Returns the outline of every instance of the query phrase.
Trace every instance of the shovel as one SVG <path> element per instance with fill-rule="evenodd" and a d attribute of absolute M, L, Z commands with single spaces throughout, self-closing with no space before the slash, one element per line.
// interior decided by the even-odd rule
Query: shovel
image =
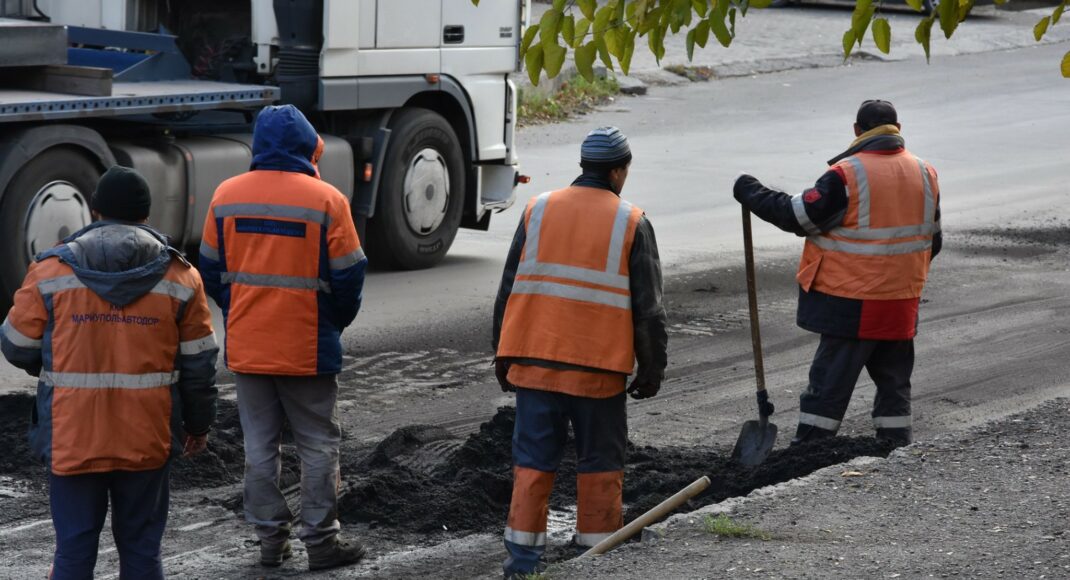
<path fill-rule="evenodd" d="M 777 433 L 777 426 L 769 421 L 769 415 L 773 410 L 765 385 L 764 368 L 759 323 L 750 213 L 747 208 L 743 206 L 742 215 L 749 310 L 757 389 L 757 398 L 759 414 L 758 419 L 745 422 L 732 452 L 732 459 L 747 467 L 753 467 L 763 463 L 775 444 Z"/>

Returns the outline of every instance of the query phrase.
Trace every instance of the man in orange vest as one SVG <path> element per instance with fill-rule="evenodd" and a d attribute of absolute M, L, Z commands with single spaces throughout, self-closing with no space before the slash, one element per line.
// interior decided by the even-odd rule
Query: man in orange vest
<path fill-rule="evenodd" d="M 133 170 L 116 166 L 104 173 L 90 202 L 96 221 L 35 258 L 0 330 L 0 346 L 9 362 L 40 378 L 30 428 L 31 449 L 49 468 L 51 513 L 57 537 L 52 580 L 92 578 L 100 537 L 111 502 L 112 529 L 120 560 L 121 578 L 163 579 L 160 545 L 169 508 L 168 478 L 170 458 L 182 449 L 187 456 L 203 451 L 216 413 L 215 363 L 218 351 L 201 277 L 163 235 L 145 225 L 152 202 L 147 182 Z"/>
<path fill-rule="evenodd" d="M 627 435 L 625 386 L 637 360 L 639 369 L 627 390 L 636 400 L 656 396 L 664 376 L 667 343 L 660 263 L 653 229 L 641 209 L 620 198 L 632 158 L 627 140 L 615 127 L 592 130 L 581 147 L 581 174 L 568 188 L 536 196 L 528 203 L 512 243 L 495 306 L 493 336 L 496 353 L 496 374 L 503 391 L 516 391 L 516 422 L 513 440 L 514 487 L 504 540 L 509 556 L 503 567 L 507 578 L 538 572 L 546 543 L 548 501 L 571 422 L 577 451 L 578 499 L 575 544 L 590 548 L 622 526 L 622 489 Z"/>
<path fill-rule="evenodd" d="M 849 148 L 829 162 L 830 168 L 809 191 L 793 196 L 766 188 L 756 178 L 742 174 L 734 185 L 734 197 L 759 217 L 785 230 L 807 238 L 796 278 L 800 287 L 797 322 L 800 327 L 822 335 L 810 372 L 809 388 L 800 396 L 799 425 L 793 443 L 835 435 L 846 412 L 855 384 L 864 367 L 877 385 L 872 416 L 878 437 L 900 444 L 911 442 L 910 379 L 914 363 L 914 345 L 920 299 L 931 261 L 941 248 L 939 188 L 935 169 L 906 150 L 894 106 L 886 101 L 872 100 L 861 104 L 854 127 L 856 139 Z"/>
<path fill-rule="evenodd" d="M 288 105 L 263 109 L 255 125 L 251 171 L 223 182 L 215 193 L 207 217 L 199 258 L 207 290 L 223 311 L 226 327 L 225 356 L 228 367 L 235 373 L 238 405 L 245 446 L 244 508 L 247 520 L 255 525 L 260 542 L 260 564 L 274 568 L 291 556 L 290 523 L 293 517 L 279 485 L 281 458 L 279 445 L 284 425 L 288 423 L 295 439 L 301 463 L 301 528 L 298 535 L 308 549 L 309 569 L 316 570 L 357 563 L 366 552 L 359 542 L 340 539 L 337 516 L 340 428 L 336 417 L 337 375 L 342 368 L 341 333 L 355 318 L 361 304 L 366 259 L 355 229 L 348 200 L 336 188 L 318 178 L 317 162 L 322 151 L 322 140 L 298 109 Z"/>

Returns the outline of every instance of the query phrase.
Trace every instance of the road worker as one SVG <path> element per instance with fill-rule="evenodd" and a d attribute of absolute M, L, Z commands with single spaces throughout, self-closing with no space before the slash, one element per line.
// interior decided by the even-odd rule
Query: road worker
<path fill-rule="evenodd" d="M 245 446 L 244 512 L 260 539 L 260 563 L 265 566 L 278 566 L 293 553 L 289 540 L 292 515 L 279 485 L 281 464 L 280 443 L 284 424 L 290 425 L 301 461 L 301 527 L 298 536 L 308 548 L 309 569 L 315 570 L 355 563 L 366 553 L 360 542 L 340 539 L 337 516 L 340 428 L 336 415 L 337 375 L 342 367 L 341 332 L 352 323 L 360 307 L 366 262 L 345 195 L 318 177 L 317 163 L 323 142 L 299 110 L 290 105 L 264 108 L 256 121 L 251 171 L 223 182 L 216 191 L 207 216 L 199 261 L 208 293 L 222 309 L 226 327 L 225 354 L 227 367 L 235 373 L 238 406 Z"/>
<path fill-rule="evenodd" d="M 938 175 L 929 164 L 906 151 L 895 108 L 887 101 L 869 100 L 858 109 L 854 131 L 856 138 L 849 148 L 829 162 L 830 168 L 813 187 L 794 197 L 765 187 L 751 175 L 741 175 L 734 184 L 734 197 L 758 217 L 782 229 L 807 238 L 796 277 L 800 289 L 797 320 L 799 327 L 822 335 L 810 371 L 808 388 L 800 397 L 799 425 L 792 444 L 837 434 L 861 370 L 865 367 L 877 386 L 872 416 L 877 436 L 901 445 L 911 442 L 911 378 L 920 299 L 932 259 L 941 249 Z"/>
<path fill-rule="evenodd" d="M 493 331 L 497 378 L 503 391 L 516 391 L 517 416 L 513 440 L 514 486 L 504 541 L 508 556 L 504 566 L 505 577 L 518 577 L 538 571 L 546 543 L 548 501 L 571 423 L 578 457 L 578 500 L 575 544 L 581 548 L 592 547 L 622 526 L 622 489 L 627 435 L 625 395 L 627 379 L 637 361 L 638 370 L 627 392 L 637 399 L 652 397 L 659 391 L 666 365 L 667 338 L 659 256 L 652 227 L 641 209 L 620 198 L 632 157 L 626 137 L 615 127 L 592 130 L 581 146 L 581 175 L 567 188 L 541 195 L 528 202 L 510 249 L 495 306 Z"/>
<path fill-rule="evenodd" d="M 29 431 L 32 453 L 49 467 L 50 499 L 56 546 L 51 579 L 92 579 L 97 556 L 98 542 L 111 503 L 112 530 L 120 561 L 121 578 L 162 579 L 161 543 L 169 508 L 169 458 L 181 451 L 187 456 L 203 451 L 216 411 L 215 365 L 218 352 L 201 277 L 163 235 L 146 225 L 152 199 L 147 182 L 134 170 L 116 166 L 105 172 L 90 200 L 95 222 L 35 258 L 0 330 L 2 353 L 13 364 L 40 378 Z"/>

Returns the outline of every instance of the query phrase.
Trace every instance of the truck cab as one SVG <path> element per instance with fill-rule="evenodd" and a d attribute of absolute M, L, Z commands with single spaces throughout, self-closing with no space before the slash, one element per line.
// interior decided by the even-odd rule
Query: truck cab
<path fill-rule="evenodd" d="M 470 0 L 9 0 L 0 0 L 0 228 L 6 239 L 0 250 L 0 302 L 6 301 L 18 287 L 32 257 L 90 222 L 88 202 L 99 176 L 113 163 L 134 167 L 147 177 L 154 195 L 150 223 L 171 237 L 177 247 L 196 248 L 213 191 L 223 180 L 248 170 L 256 111 L 265 105 L 289 103 L 300 107 L 325 140 L 320 174 L 349 198 L 359 232 L 374 266 L 407 269 L 429 268 L 443 259 L 460 227 L 487 230 L 491 214 L 511 206 L 520 177 L 515 146 L 516 92 L 509 76 L 518 67 L 518 46 L 528 1 L 497 0 L 477 6 Z"/>

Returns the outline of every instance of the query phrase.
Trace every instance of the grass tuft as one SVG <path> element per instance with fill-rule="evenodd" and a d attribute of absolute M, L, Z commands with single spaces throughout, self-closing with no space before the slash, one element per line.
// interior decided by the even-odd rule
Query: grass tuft
<path fill-rule="evenodd" d="M 606 103 L 619 93 L 619 85 L 615 79 L 597 77 L 592 81 L 588 81 L 579 75 L 563 84 L 560 90 L 551 96 L 536 92 L 529 92 L 521 90 L 518 96 L 518 125 L 528 126 L 565 120 L 579 114 L 589 112 L 595 107 Z"/>
<path fill-rule="evenodd" d="M 706 532 L 712 534 L 723 537 L 736 538 L 750 538 L 765 541 L 770 540 L 772 536 L 768 533 L 749 524 L 740 523 L 733 520 L 723 513 L 715 517 L 710 515 L 706 515 L 703 521 L 703 525 Z"/>

